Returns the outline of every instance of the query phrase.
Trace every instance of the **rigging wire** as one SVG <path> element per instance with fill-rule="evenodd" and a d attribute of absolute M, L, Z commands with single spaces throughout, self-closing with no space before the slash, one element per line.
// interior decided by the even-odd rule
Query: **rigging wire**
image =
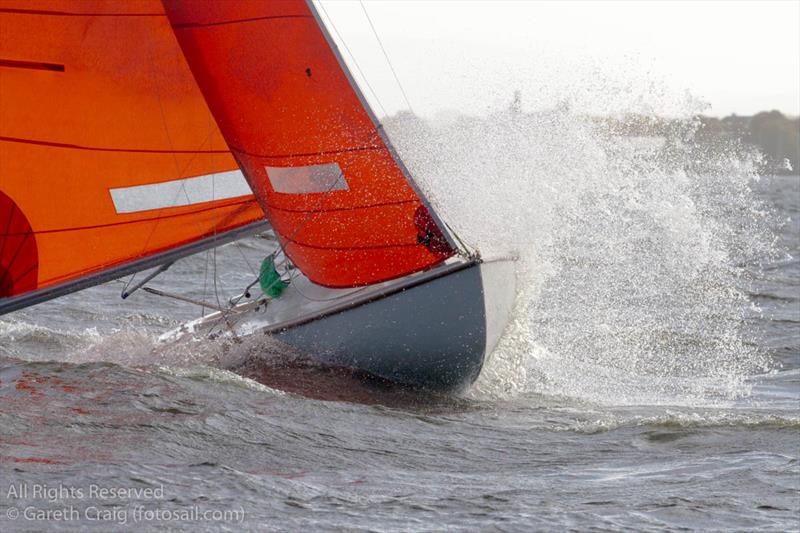
<path fill-rule="evenodd" d="M 442 222 L 453 236 L 457 242 L 457 245 L 460 245 L 460 249 L 456 251 L 458 251 L 458 255 L 468 259 L 478 257 L 480 255 L 476 247 L 467 244 L 450 225 L 446 221 L 442 220 Z"/>
<path fill-rule="evenodd" d="M 175 151 L 174 143 L 169 130 L 161 94 L 161 87 L 157 80 L 155 69 L 156 61 L 151 61 L 151 74 L 154 84 L 160 114 L 167 142 L 170 149 L 177 179 L 181 179 L 200 154 L 199 150 L 208 144 L 209 150 L 213 152 L 213 145 L 214 121 L 210 113 L 208 113 L 208 133 L 198 147 L 198 151 L 191 156 L 182 168 Z M 213 280 L 213 285 L 216 301 L 226 323 L 231 326 L 220 300 L 218 285 L 216 245 L 212 252 Z M 176 206 L 181 195 L 185 197 L 187 204 L 191 204 L 185 182 L 181 182 L 179 189 L 175 191 L 171 204 Z M 142 248 L 143 253 L 157 231 L 160 221 L 157 217 Z M 209 251 L 207 251 L 205 260 L 204 273 L 203 300 L 205 300 L 208 283 L 208 269 Z M 216 198 L 216 173 L 212 173 L 212 198 Z M 135 272 L 126 282 L 123 289 L 123 294 L 137 277 Z M 250 270 L 254 272 L 252 266 L 236 244 Z M 216 239 L 218 232 L 218 227 L 214 224 L 212 236 Z M 153 52 L 152 46 L 148 50 L 152 60 Z M 200 316 L 205 316 L 205 309 L 203 305 Z M 202 227 L 199 221 L 193 221 L 198 227 Z M 235 332 L 231 329 L 235 337 Z"/>
<path fill-rule="evenodd" d="M 256 271 L 245 254 L 240 245 L 238 240 L 233 241 L 233 243 L 236 247 L 243 259 L 249 270 L 255 275 L 257 275 Z"/>
<path fill-rule="evenodd" d="M 336 179 L 334 179 L 328 188 L 317 201 L 310 211 L 308 211 L 302 221 L 293 229 L 291 234 L 285 240 L 290 243 L 298 233 L 319 211 L 323 203 L 336 186 L 344 177 L 342 172 L 340 171 Z M 276 235 L 278 246 L 282 252 L 287 261 L 289 257 L 280 238 Z M 230 301 L 232 307 L 236 305 L 248 293 L 245 290 L 240 296 Z M 259 280 L 258 275 L 255 281 L 247 287 L 253 287 Z"/>
<path fill-rule="evenodd" d="M 409 100 L 406 92 L 402 84 L 383 44 L 365 6 L 363 0 L 359 0 L 359 4 L 368 22 L 397 84 L 408 107 L 412 114 L 416 114 Z M 475 255 L 475 252 L 471 250 L 457 234 L 450 225 L 442 221 L 450 232 L 455 238 L 461 246 L 462 250 L 459 250 L 459 255 L 466 257 L 471 257 Z"/>
<path fill-rule="evenodd" d="M 208 266 L 210 254 L 210 250 L 206 250 L 204 264 L 204 280 L 202 296 L 202 300 L 205 301 L 207 292 L 208 282 Z M 205 317 L 205 307 L 201 307 L 201 317 Z"/>
<path fill-rule="evenodd" d="M 204 265 L 204 276 L 203 297 L 202 301 L 205 302 L 206 298 L 206 292 L 208 285 L 208 268 L 209 258 L 211 254 L 211 250 L 207 250 L 206 253 Z M 211 117 L 209 116 L 207 120 L 208 130 L 206 141 L 209 142 L 209 147 L 213 149 L 213 142 L 212 137 L 213 133 L 213 129 L 211 125 Z M 201 318 L 205 317 L 206 309 L 205 307 L 201 307 Z M 214 187 L 215 183 L 214 177 L 212 180 L 212 188 Z M 216 263 L 214 266 L 214 273 L 216 273 Z"/>
<path fill-rule="evenodd" d="M 198 156 L 199 152 L 192 155 L 181 170 L 177 155 L 174 151 L 174 144 L 170 134 L 161 96 L 160 84 L 155 83 L 157 100 L 166 137 L 171 151 L 177 179 L 181 178 Z M 230 325 L 229 318 L 220 301 L 218 285 L 216 250 L 216 246 L 212 249 L 213 285 L 215 298 L 217 302 L 217 308 L 222 312 L 222 317 L 235 337 L 235 333 Z M 209 113 L 208 117 L 208 132 L 205 138 L 199 146 L 198 150 L 208 144 L 210 150 L 213 150 L 213 140 L 214 124 L 213 119 Z M 183 181 L 172 199 L 172 205 L 176 205 L 182 192 L 188 204 L 192 204 Z M 208 263 L 209 255 L 207 250 L 204 268 L 203 300 L 205 300 L 208 278 Z M 143 252 L 155 234 L 161 219 L 156 219 L 143 246 Z M 212 176 L 212 198 L 216 198 L 216 172 Z M 134 273 L 126 283 L 123 289 L 123 294 L 135 279 L 137 273 Z M 219 231 L 214 224 L 212 234 L 215 239 Z M 205 316 L 205 306 L 201 306 L 201 316 Z M 194 222 L 200 227 L 199 221 Z M 245 258 L 245 262 L 252 268 Z"/>
<path fill-rule="evenodd" d="M 214 246 L 212 251 L 213 265 L 213 284 L 215 297 L 217 304 L 219 310 L 225 323 L 228 327 L 235 340 L 239 339 L 229 318 L 229 313 L 222 304 L 219 295 L 217 265 L 217 251 L 218 247 Z M 210 144 L 210 147 L 213 148 L 213 137 L 214 121 L 209 111 L 208 118 L 208 129 L 207 140 Z M 212 174 L 212 198 L 216 198 L 216 174 Z M 213 234 L 215 241 L 217 234 L 217 223 L 213 227 Z M 184 188 L 182 183 L 182 188 Z"/>
<path fill-rule="evenodd" d="M 370 17 L 362 0 L 358 1 L 366 17 L 369 24 L 382 52 L 393 75 L 395 80 L 410 111 L 416 115 L 403 87 L 395 70 L 390 60 L 387 52 L 380 38 Z"/>
<path fill-rule="evenodd" d="M 181 179 L 194 161 L 198 157 L 199 152 L 193 154 L 185 164 L 183 169 L 181 169 L 170 132 L 165 113 L 161 93 L 161 87 L 157 80 L 156 72 L 155 68 L 156 62 L 153 57 L 154 53 L 153 44 L 148 49 L 148 55 L 150 56 L 151 78 L 154 82 L 155 92 L 157 99 L 162 123 L 172 157 L 173 163 L 175 167 L 176 179 Z M 142 254 L 146 250 L 157 230 L 161 219 L 157 217 L 142 247 Z M 171 204 L 175 206 L 182 191 L 186 199 L 188 204 L 192 204 L 185 187 L 185 183 L 182 182 L 180 187 L 176 192 Z M 206 137 L 197 148 L 199 150 L 212 140 L 213 132 L 213 127 L 209 127 L 209 131 Z M 126 291 L 136 278 L 138 272 L 134 272 L 127 281 L 123 289 L 123 293 Z M 165 208 L 161 207 L 158 211 L 159 215 Z M 199 222 L 195 222 L 199 227 Z"/>
<path fill-rule="evenodd" d="M 217 285 L 217 266 L 216 255 L 217 247 L 215 246 L 212 251 L 213 265 L 213 287 L 216 301 L 221 310 L 220 302 Z M 213 142 L 210 138 L 213 129 L 211 123 L 210 115 L 207 119 L 208 128 L 209 142 Z M 211 184 L 212 186 L 212 199 L 215 195 L 215 176 L 212 176 Z M 216 224 L 214 227 L 214 236 L 216 239 Z M 205 309 L 201 310 L 204 314 Z M 225 315 L 223 311 L 223 317 Z"/>
<path fill-rule="evenodd" d="M 351 58 L 362 79 L 375 98 L 385 117 L 388 116 L 386 110 L 380 101 L 376 92 L 369 83 L 368 79 L 360 67 L 354 55 L 333 22 L 332 18 L 326 10 L 321 0 L 318 1 L 319 6 L 326 17 L 329 24 Z M 397 84 L 410 111 L 415 114 L 414 110 L 401 83 L 394 67 L 371 19 L 362 0 L 359 0 L 359 3 Z M 444 221 L 442 221 L 446 228 L 453 235 L 458 255 L 467 258 L 475 257 L 477 254 L 474 247 L 467 245 L 451 226 Z M 378 121 L 377 129 L 383 129 L 383 125 Z"/>
<path fill-rule="evenodd" d="M 341 43 L 345 50 L 352 60 L 354 65 L 360 76 L 364 81 L 365 85 L 369 89 L 382 112 L 384 117 L 388 116 L 387 112 L 379 98 L 377 93 L 370 84 L 368 79 L 362 70 L 354 55 L 349 48 L 346 42 L 333 22 L 333 20 L 326 10 L 322 2 L 320 0 L 318 3 L 322 11 L 325 15 L 331 27 Z"/>

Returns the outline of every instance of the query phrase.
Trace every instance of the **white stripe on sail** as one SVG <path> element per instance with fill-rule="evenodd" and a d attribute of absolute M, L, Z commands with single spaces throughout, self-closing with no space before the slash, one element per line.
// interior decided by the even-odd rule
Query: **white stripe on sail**
<path fill-rule="evenodd" d="M 253 193 L 240 170 L 230 171 L 165 182 L 113 189 L 109 190 L 117 213 L 130 213 L 149 210 L 190 205 L 219 200 L 248 196 Z"/>
<path fill-rule="evenodd" d="M 264 167 L 273 189 L 277 192 L 293 194 L 322 193 L 334 190 L 348 190 L 348 185 L 338 164 L 334 162 L 329 164 L 287 167 Z"/>

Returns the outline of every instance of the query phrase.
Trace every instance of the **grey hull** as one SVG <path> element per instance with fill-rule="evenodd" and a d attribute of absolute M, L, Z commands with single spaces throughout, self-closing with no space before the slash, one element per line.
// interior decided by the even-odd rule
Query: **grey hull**
<path fill-rule="evenodd" d="M 189 323 L 161 338 L 167 342 L 177 340 L 186 335 L 235 336 L 240 338 L 266 334 L 274 336 L 316 360 L 327 364 L 359 370 L 394 382 L 436 390 L 463 389 L 475 380 L 498 341 L 508 321 L 515 296 L 514 261 L 510 260 L 472 261 L 454 260 L 427 271 L 412 274 L 404 278 L 366 287 L 347 289 L 332 289 L 319 286 L 302 276 L 295 277 L 282 296 L 265 304 L 259 299 L 238 305 L 224 315 L 215 313 Z"/>
<path fill-rule="evenodd" d="M 275 336 L 312 357 L 327 364 L 358 369 L 394 382 L 436 390 L 452 390 L 467 387 L 477 378 L 487 357 L 493 349 L 507 321 L 514 296 L 514 278 L 513 265 L 509 260 L 469 264 L 462 268 L 404 287 L 398 287 L 384 295 L 307 322 L 274 332 Z"/>

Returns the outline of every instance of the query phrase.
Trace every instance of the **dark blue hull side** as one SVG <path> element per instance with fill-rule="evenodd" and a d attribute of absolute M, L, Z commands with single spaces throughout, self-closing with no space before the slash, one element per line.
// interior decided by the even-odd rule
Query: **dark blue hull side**
<path fill-rule="evenodd" d="M 467 387 L 477 378 L 485 361 L 487 345 L 487 324 L 480 262 L 470 266 L 329 315 L 274 333 L 279 339 L 301 350 L 313 358 L 328 364 L 358 369 L 398 383 L 434 390 L 451 391 Z"/>

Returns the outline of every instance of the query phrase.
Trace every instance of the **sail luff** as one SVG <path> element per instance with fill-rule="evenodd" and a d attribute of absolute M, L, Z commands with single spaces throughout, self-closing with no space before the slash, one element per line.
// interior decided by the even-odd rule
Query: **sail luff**
<path fill-rule="evenodd" d="M 318 20 L 317 14 L 305 0 L 277 0 L 270 2 L 243 0 L 233 3 L 162 0 L 173 29 L 199 87 L 227 143 L 290 259 L 312 282 L 329 287 L 356 287 L 398 278 L 435 266 L 455 254 L 456 249 L 418 190 L 380 126 Z"/>
<path fill-rule="evenodd" d="M 450 232 L 433 207 L 424 192 L 418 184 L 400 156 L 383 127 L 374 110 L 362 91 L 340 51 L 338 46 L 326 26 L 312 0 L 305 0 L 319 27 L 328 44 L 336 57 L 340 67 L 350 83 L 352 89 L 357 96 L 383 142 L 405 178 L 425 207 L 441 233 L 446 239 L 448 244 L 452 249 L 457 250 L 458 246 Z"/>

